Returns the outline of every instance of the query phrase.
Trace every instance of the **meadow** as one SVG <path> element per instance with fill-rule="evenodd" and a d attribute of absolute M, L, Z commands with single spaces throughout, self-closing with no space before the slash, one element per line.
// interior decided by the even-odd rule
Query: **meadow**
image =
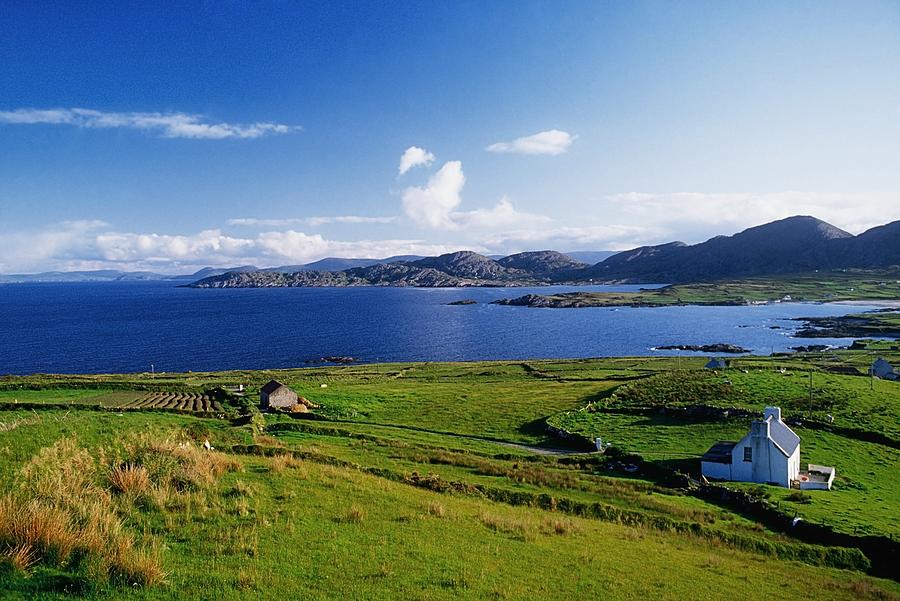
<path fill-rule="evenodd" d="M 695 403 L 757 410 L 771 401 L 783 404 L 786 415 L 831 415 L 852 432 L 799 427 L 803 460 L 838 466 L 835 491 L 813 491 L 803 503 L 791 500 L 789 490 L 766 486 L 732 485 L 769 498 L 775 506 L 849 535 L 897 537 L 897 447 L 853 437 L 866 431 L 896 441 L 900 384 L 829 372 L 829 365 L 862 363 L 872 348 L 840 353 L 742 359 L 734 368 L 715 373 L 703 370 L 704 358 L 625 358 L 559 361 L 387 364 L 272 371 L 3 377 L 0 389 L 0 597 L 14 599 L 100 598 L 311 599 L 473 598 L 520 599 L 596 596 L 613 599 L 751 599 L 767 593 L 787 598 L 862 599 L 898 598 L 900 584 L 870 573 L 870 562 L 860 550 L 800 540 L 733 508 L 695 495 L 673 473 L 696 471 L 698 457 L 716 440 L 740 437 L 750 419 L 689 420 L 678 411 Z M 260 414 L 256 408 L 256 389 L 274 377 L 321 406 L 314 415 Z M 613 442 L 615 452 L 591 453 L 547 432 L 547 423 Z M 205 397 L 220 403 L 221 413 L 170 405 L 177 399 Z M 813 372 L 813 404 L 809 405 L 808 373 Z M 223 388 L 244 384 L 245 397 Z"/>

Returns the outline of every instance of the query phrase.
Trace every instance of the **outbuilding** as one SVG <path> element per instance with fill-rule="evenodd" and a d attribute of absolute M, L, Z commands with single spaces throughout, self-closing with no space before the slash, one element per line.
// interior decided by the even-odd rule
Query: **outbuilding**
<path fill-rule="evenodd" d="M 706 369 L 716 370 L 717 369 L 724 369 L 728 367 L 728 363 L 725 359 L 719 358 L 712 358 L 705 366 Z"/>
<path fill-rule="evenodd" d="M 295 406 L 298 401 L 298 395 L 290 388 L 275 380 L 271 380 L 264 386 L 260 390 L 260 408 L 264 410 L 267 409 L 289 409 Z"/>
<path fill-rule="evenodd" d="M 894 380 L 898 379 L 898 375 L 894 370 L 893 366 L 889 362 L 882 358 L 880 358 L 874 361 L 870 369 L 870 375 L 883 379 Z"/>

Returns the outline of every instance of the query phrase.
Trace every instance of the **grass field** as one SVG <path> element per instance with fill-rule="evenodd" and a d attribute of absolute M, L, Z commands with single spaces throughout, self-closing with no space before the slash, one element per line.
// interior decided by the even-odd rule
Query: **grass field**
<path fill-rule="evenodd" d="M 633 358 L 590 360 L 352 366 L 264 372 L 5 377 L 0 383 L 0 532 L 0 598 L 395 599 L 661 598 L 750 599 L 766 594 L 803 599 L 898 598 L 899 584 L 867 575 L 843 556 L 765 527 L 748 517 L 665 484 L 656 468 L 689 466 L 714 440 L 740 438 L 748 420 L 692 421 L 673 415 L 613 413 L 610 409 L 704 404 L 759 409 L 773 398 L 789 412 L 808 410 L 808 369 L 813 369 L 814 415 L 831 412 L 838 423 L 897 438 L 898 384 L 824 372 L 831 355 L 806 355 L 794 358 L 742 358 L 739 368 L 715 374 L 701 370 L 703 359 Z M 802 460 L 838 466 L 836 490 L 811 494 L 812 503 L 793 503 L 787 490 L 763 487 L 777 504 L 844 533 L 897 535 L 898 449 L 821 430 L 800 428 Z M 319 405 L 319 419 L 256 415 L 252 409 L 257 387 L 276 377 Z M 546 419 L 579 433 L 603 436 L 623 451 L 641 454 L 646 462 L 633 474 L 602 455 L 556 451 L 566 443 L 546 433 Z M 166 412 L 167 404 L 206 397 L 221 399 L 224 419 Z M 52 516 L 70 536 L 69 542 L 36 536 Z M 220 398 L 217 387 L 241 383 L 248 387 L 248 398 Z M 843 363 L 861 362 L 866 350 L 841 355 Z M 198 447 L 207 438 L 217 450 L 206 454 Z M 98 403 L 109 410 L 78 410 Z M 107 527 L 84 529 L 96 520 Z"/>

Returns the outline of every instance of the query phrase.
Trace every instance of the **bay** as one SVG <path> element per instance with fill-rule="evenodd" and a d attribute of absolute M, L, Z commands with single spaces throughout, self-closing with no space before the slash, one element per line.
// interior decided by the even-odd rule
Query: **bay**
<path fill-rule="evenodd" d="M 785 303 L 760 306 L 704 307 L 543 309 L 490 305 L 489 301 L 531 293 L 551 293 L 575 290 L 634 291 L 642 286 L 435 289 L 431 288 L 314 288 L 202 289 L 180 288 L 169 282 L 92 282 L 0 285 L 0 374 L 57 373 L 109 373 L 150 371 L 194 371 L 304 367 L 324 356 L 352 356 L 363 362 L 434 361 L 694 354 L 651 350 L 658 345 L 732 343 L 764 355 L 804 344 L 848 344 L 848 339 L 801 339 L 787 336 L 799 324 L 792 317 L 841 315 L 876 308 L 864 305 Z M 446 303 L 464 299 L 476 299 L 476 305 L 451 306 Z"/>

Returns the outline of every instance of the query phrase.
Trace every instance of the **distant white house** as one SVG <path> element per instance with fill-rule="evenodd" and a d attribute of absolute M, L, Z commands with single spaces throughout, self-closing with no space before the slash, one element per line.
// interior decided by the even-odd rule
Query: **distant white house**
<path fill-rule="evenodd" d="M 883 379 L 896 380 L 900 377 L 894 370 L 893 366 L 889 362 L 882 358 L 875 360 L 870 368 L 870 375 Z"/>
<path fill-rule="evenodd" d="M 763 418 L 752 421 L 749 433 L 738 442 L 717 442 L 701 459 L 701 473 L 708 478 L 720 480 L 766 483 L 791 488 L 830 488 L 834 478 L 834 468 L 810 465 L 807 472 L 800 472 L 800 438 L 782 421 L 780 407 L 766 407 L 763 413 Z"/>

